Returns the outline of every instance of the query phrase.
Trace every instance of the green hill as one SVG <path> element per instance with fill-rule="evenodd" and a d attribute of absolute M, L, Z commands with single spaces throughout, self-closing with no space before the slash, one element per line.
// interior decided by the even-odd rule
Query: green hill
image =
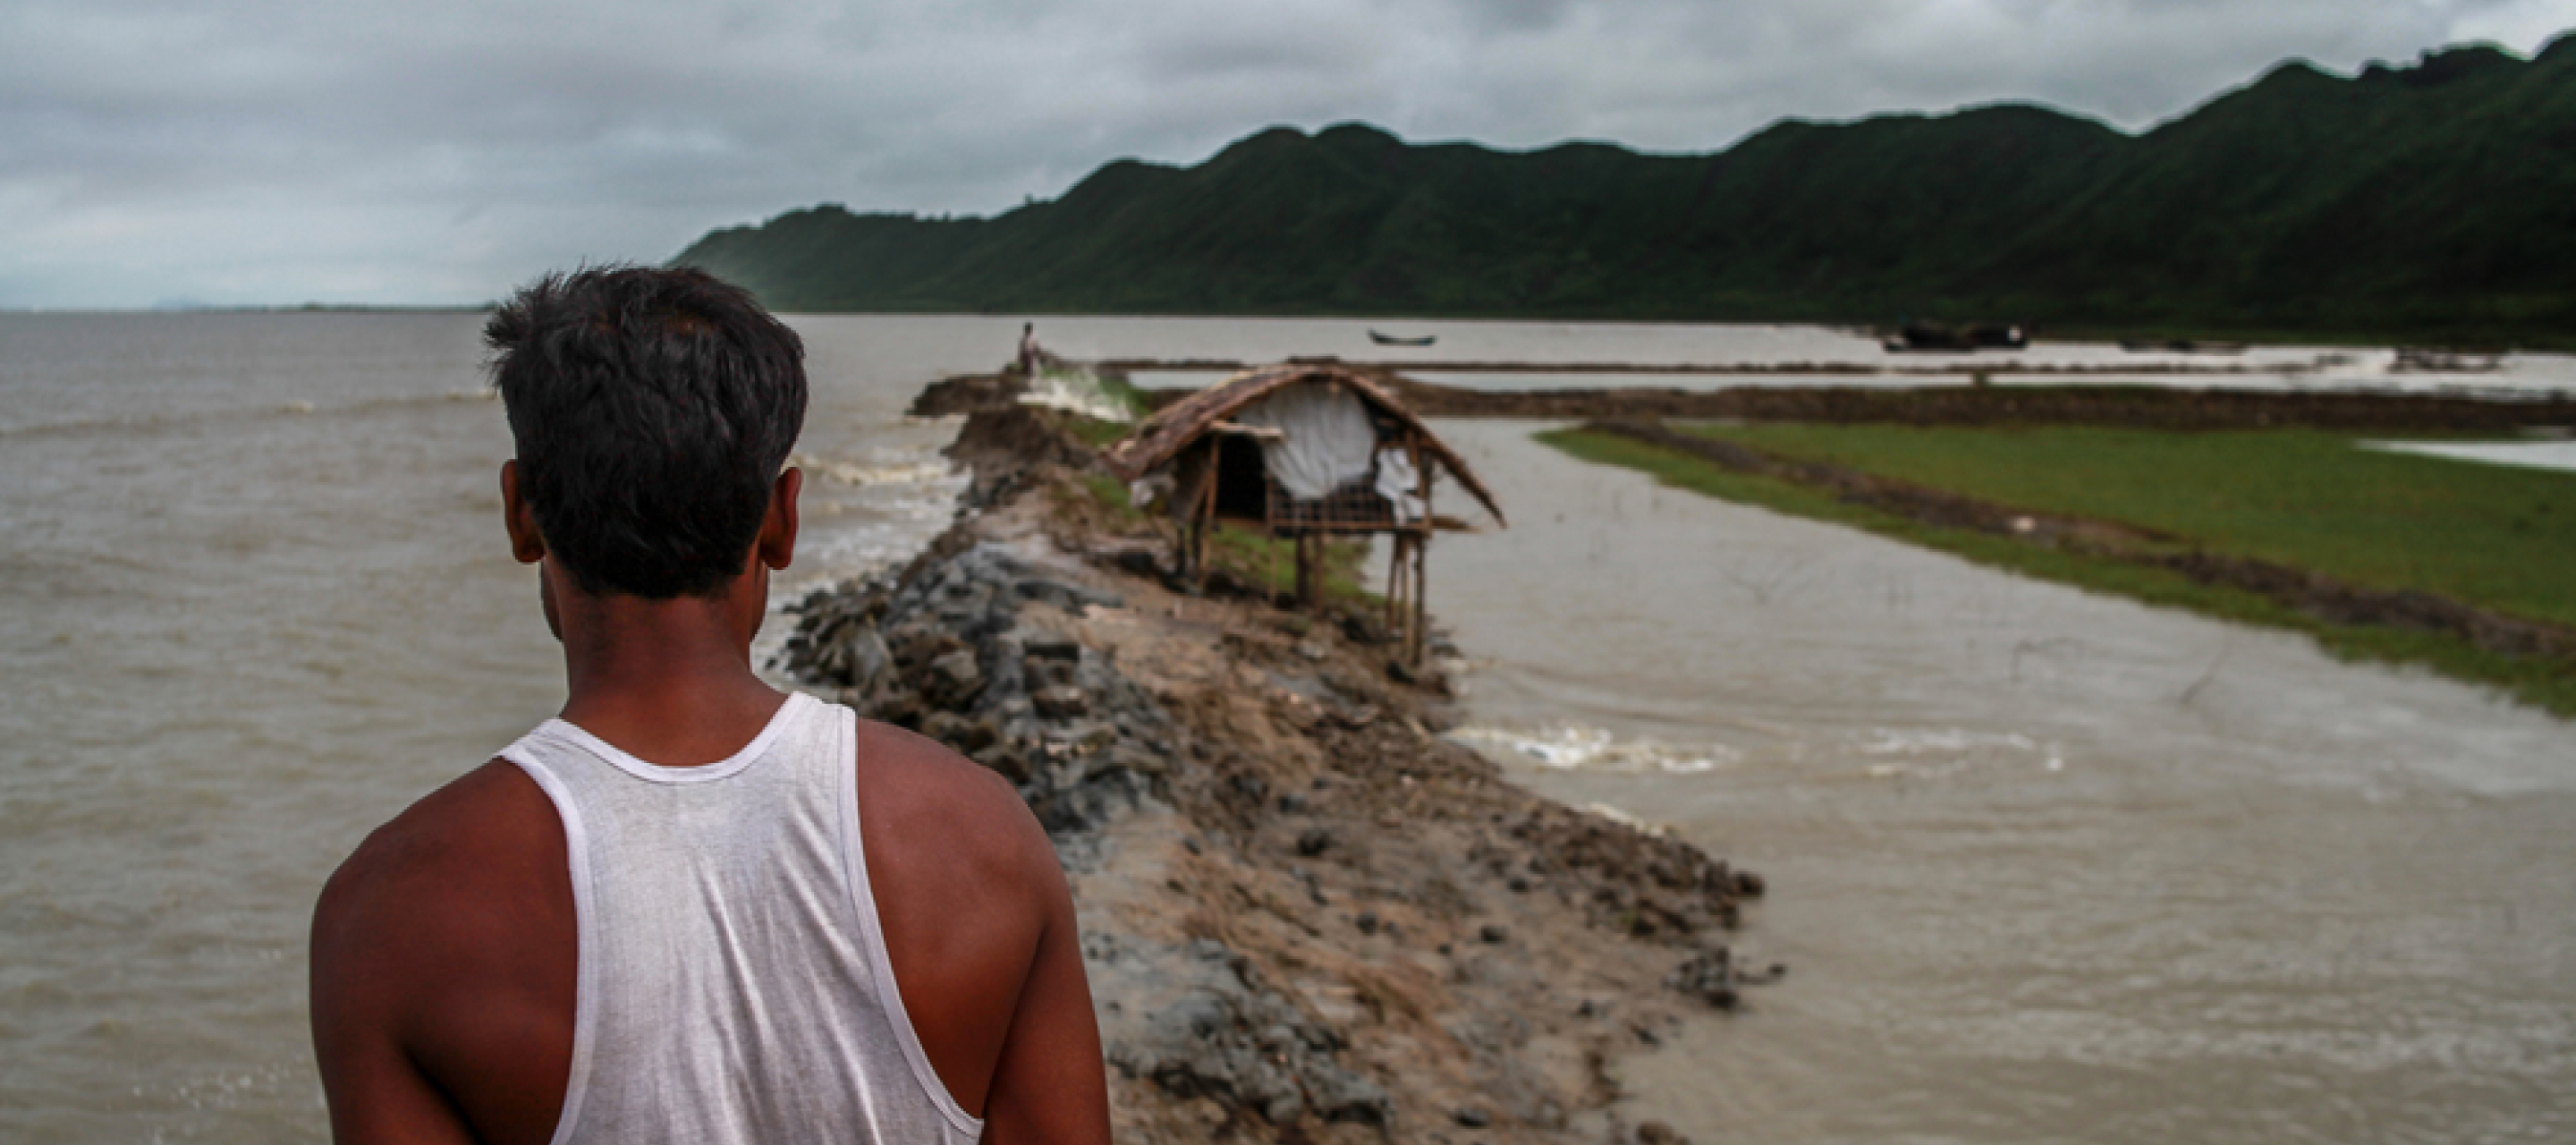
<path fill-rule="evenodd" d="M 785 310 L 1315 314 L 1885 322 L 1900 317 L 2007 319 L 2066 329 L 2375 337 L 2560 346 L 2576 344 L 2576 36 L 2527 61 L 2488 47 L 2459 47 L 2344 79 L 2294 61 L 2173 121 L 2136 136 L 2046 108 L 2005 104 L 1937 116 L 1891 115 L 1843 125 L 1783 121 L 1718 154 L 1649 155 L 1591 142 L 1509 153 L 1469 144 L 1413 145 L 1366 125 L 1261 131 L 1188 169 L 1123 160 L 1102 167 L 1063 195 L 984 220 L 853 213 L 830 204 L 707 235 L 673 260 L 717 271 Z"/>

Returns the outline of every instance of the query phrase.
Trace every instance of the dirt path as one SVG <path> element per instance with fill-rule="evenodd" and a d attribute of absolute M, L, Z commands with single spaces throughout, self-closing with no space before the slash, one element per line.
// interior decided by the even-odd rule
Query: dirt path
<path fill-rule="evenodd" d="M 1111 517 L 1059 466 L 1020 467 L 1011 460 L 1060 452 L 994 448 L 1027 435 L 1025 409 L 969 423 L 986 505 L 899 574 L 805 600 L 781 667 L 816 690 L 942 741 L 1011 779 L 1053 834 L 1073 876 L 1122 1141 L 1666 1141 L 1662 1126 L 1620 1124 L 1607 1065 L 1621 1053 L 1661 1043 L 1687 1008 L 1733 1007 L 1739 990 L 1777 974 L 1733 967 L 1726 940 L 1761 881 L 1685 844 L 1544 800 L 1503 780 L 1492 763 L 1433 734 L 1449 717 L 1442 677 L 1397 669 L 1366 621 L 1176 592 L 1148 573 L 1161 549 L 1151 524 Z"/>

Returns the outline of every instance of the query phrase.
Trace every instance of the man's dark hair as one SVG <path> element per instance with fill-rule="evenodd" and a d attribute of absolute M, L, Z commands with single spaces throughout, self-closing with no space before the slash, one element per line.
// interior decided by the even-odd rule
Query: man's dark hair
<path fill-rule="evenodd" d="M 740 573 L 767 510 L 771 489 L 801 429 L 808 397 L 801 340 L 742 290 L 697 269 L 602 267 L 549 275 L 521 291 L 492 317 L 483 332 L 516 445 L 520 489 L 551 552 L 584 592 L 661 599 L 709 595 Z"/>

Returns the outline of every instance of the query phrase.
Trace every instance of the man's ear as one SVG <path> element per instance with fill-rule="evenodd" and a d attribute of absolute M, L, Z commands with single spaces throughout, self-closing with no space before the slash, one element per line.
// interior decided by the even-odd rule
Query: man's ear
<path fill-rule="evenodd" d="M 797 502 L 802 482 L 802 469 L 792 466 L 785 469 L 774 482 L 768 507 L 755 548 L 760 562 L 771 570 L 784 570 L 791 565 L 800 524 Z"/>
<path fill-rule="evenodd" d="M 522 564 L 537 564 L 547 556 L 546 545 L 536 523 L 531 506 L 524 500 L 519 485 L 519 470 L 515 460 L 504 462 L 500 474 L 505 529 L 511 542 L 513 556 Z"/>

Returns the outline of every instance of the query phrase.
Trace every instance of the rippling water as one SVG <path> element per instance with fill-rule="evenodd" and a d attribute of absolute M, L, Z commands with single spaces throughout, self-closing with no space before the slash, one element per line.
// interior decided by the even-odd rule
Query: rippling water
<path fill-rule="evenodd" d="M 1769 875 L 1773 892 L 1739 943 L 1757 961 L 1791 965 L 1785 982 L 1750 992 L 1750 1013 L 1706 1024 L 1627 1074 L 1641 1101 L 1696 1139 L 1782 1142 L 2565 1141 L 2576 1131 L 2576 726 L 2418 672 L 2335 662 L 2307 642 L 2001 574 L 1866 535 L 1664 489 L 1631 472 L 1582 465 L 1528 440 L 1529 425 L 1452 423 L 1438 427 L 1495 486 L 1514 527 L 1434 546 L 1430 603 L 1474 657 L 1470 741 L 1544 791 L 1661 823 Z"/>
<path fill-rule="evenodd" d="M 498 528 L 497 467 L 510 451 L 507 430 L 479 375 L 478 315 L 115 315 L 0 317 L 0 656 L 9 684 L 0 694 L 0 1138 L 12 1141 L 316 1140 L 325 1135 L 304 1022 L 304 928 L 319 881 L 367 829 L 549 715 L 562 701 L 559 659 L 536 611 L 534 574 L 511 561 Z M 1016 331 L 996 321 L 873 327 L 861 320 L 806 319 L 817 397 L 799 458 L 812 464 L 802 577 L 828 577 L 908 552 L 948 519 L 955 482 L 933 451 L 948 430 L 902 422 L 898 410 L 928 375 L 1006 354 Z"/>
<path fill-rule="evenodd" d="M 1725 1132 L 1777 1139 L 2102 1136 L 2077 1115 L 2193 1128 L 2233 1103 L 2280 1103 L 2285 1125 L 2329 1130 L 2390 1109 L 2458 1110 L 2567 1132 L 2570 898 L 2566 729 L 2436 682 L 2324 663 L 2298 644 L 2039 588 L 1838 533 L 1693 502 L 1541 452 L 1508 427 L 1462 428 L 1520 526 L 1436 551 L 1432 602 L 1495 667 L 1480 678 L 1495 734 L 1574 766 L 1539 779 L 1672 821 L 1782 876 L 1759 933 L 1799 967 L 1754 1019 L 1668 1080 Z M 303 940 L 313 893 L 363 832 L 548 715 L 561 701 L 560 663 L 498 528 L 497 468 L 510 449 L 498 404 L 484 396 L 475 315 L 0 315 L 0 982 L 0 1140 L 276 1142 L 325 1136 L 305 1030 Z M 951 431 L 898 413 L 927 379 L 1004 361 L 1018 338 L 1017 318 L 801 317 L 816 395 L 798 460 L 809 467 L 806 544 L 780 595 L 902 556 L 947 520 L 955 482 L 933 451 Z M 1422 323 L 1457 360 L 1781 361 L 1846 336 L 1775 328 Z M 1352 321 L 1043 319 L 1040 336 L 1068 356 L 1386 357 Z"/>

